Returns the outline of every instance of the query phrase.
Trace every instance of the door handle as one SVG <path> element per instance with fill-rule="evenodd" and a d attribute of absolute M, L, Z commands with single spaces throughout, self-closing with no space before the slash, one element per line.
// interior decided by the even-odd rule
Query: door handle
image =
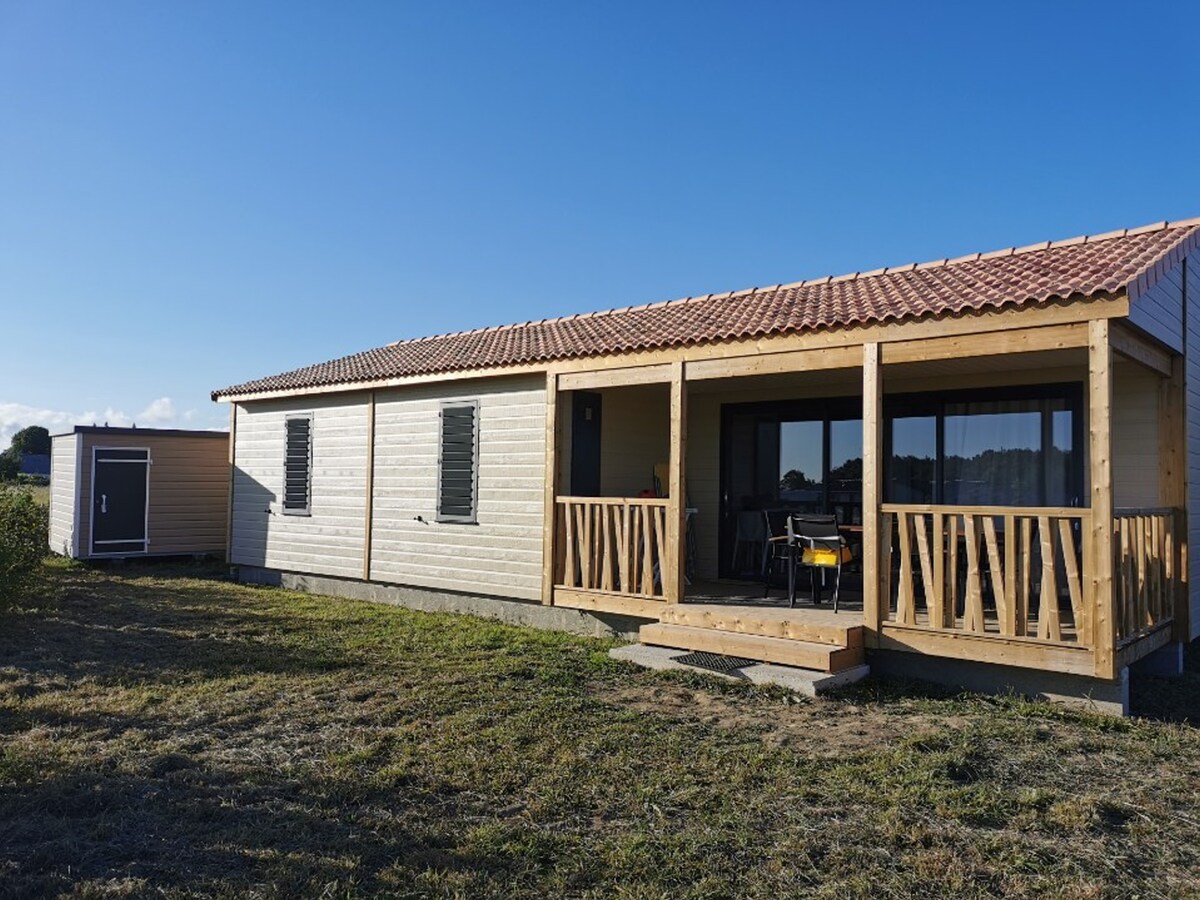
<path fill-rule="evenodd" d="M 106 504 L 106 498 L 107 500 L 106 494 L 102 494 L 101 499 L 101 513 L 106 515 L 107 511 Z"/>

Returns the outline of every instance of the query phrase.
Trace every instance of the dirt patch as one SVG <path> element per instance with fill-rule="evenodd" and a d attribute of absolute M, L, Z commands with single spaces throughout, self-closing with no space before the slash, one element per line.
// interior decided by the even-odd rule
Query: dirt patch
<path fill-rule="evenodd" d="M 968 718 L 962 716 L 913 713 L 898 715 L 896 711 L 833 700 L 787 697 L 764 698 L 737 696 L 687 685 L 662 683 L 644 686 L 610 686 L 595 692 L 596 699 L 649 715 L 694 722 L 722 730 L 752 730 L 760 734 L 764 743 L 788 748 L 820 757 L 839 757 L 852 752 L 874 748 L 929 730 L 955 729 L 963 726 Z"/>

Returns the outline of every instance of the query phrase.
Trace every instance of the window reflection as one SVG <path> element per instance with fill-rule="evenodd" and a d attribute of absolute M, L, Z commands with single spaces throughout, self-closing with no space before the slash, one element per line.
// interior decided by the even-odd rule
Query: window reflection
<path fill-rule="evenodd" d="M 830 440 L 828 486 L 828 504 L 831 511 L 837 515 L 839 522 L 861 525 L 862 484 L 862 423 L 860 419 L 850 420 L 836 420 L 830 422 Z"/>
<path fill-rule="evenodd" d="M 778 499 L 790 506 L 804 511 L 817 512 L 823 505 L 823 421 L 790 421 L 779 423 L 779 476 Z"/>
<path fill-rule="evenodd" d="M 893 503 L 944 503 L 953 505 L 1066 506 L 1078 504 L 1076 474 L 1079 464 L 1075 450 L 1075 414 L 1068 399 L 1061 397 L 1033 398 L 927 403 L 928 415 L 895 415 L 890 421 L 891 450 L 886 498 Z"/>
<path fill-rule="evenodd" d="M 935 416 L 916 416 L 912 417 L 898 417 L 892 420 L 890 473 L 887 494 L 890 502 L 905 503 L 935 503 L 934 491 L 937 450 L 937 420 Z"/>
<path fill-rule="evenodd" d="M 1030 506 L 1039 504 L 1041 495 L 1041 412 L 1031 409 L 1038 401 L 947 404 L 944 425 L 944 502 L 949 504 Z"/>

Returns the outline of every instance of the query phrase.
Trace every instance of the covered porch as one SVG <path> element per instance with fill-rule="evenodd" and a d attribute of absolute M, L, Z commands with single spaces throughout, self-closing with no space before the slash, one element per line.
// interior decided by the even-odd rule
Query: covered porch
<path fill-rule="evenodd" d="M 651 364 L 552 373 L 548 376 L 547 497 L 543 601 L 554 605 L 641 617 L 658 624 L 642 630 L 654 642 L 683 628 L 811 642 L 833 615 L 840 647 L 889 650 L 1116 679 L 1122 667 L 1170 641 L 1184 602 L 1181 361 L 1118 320 L 1102 319 L 945 337 L 909 328 L 913 339 L 868 341 L 735 357 L 675 358 Z M 799 604 L 788 610 L 785 589 L 763 574 L 763 549 L 744 525 L 761 515 L 769 539 L 787 512 L 835 513 L 855 551 L 843 570 L 840 613 L 811 602 L 802 573 Z M 747 649 L 738 639 L 701 640 L 693 642 Z"/>

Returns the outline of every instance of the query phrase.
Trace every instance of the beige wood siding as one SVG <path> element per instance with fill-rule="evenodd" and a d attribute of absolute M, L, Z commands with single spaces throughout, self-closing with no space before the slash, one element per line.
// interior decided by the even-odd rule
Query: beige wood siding
<path fill-rule="evenodd" d="M 352 395 L 329 395 L 239 404 L 236 412 L 231 562 L 295 572 L 362 578 L 365 523 L 368 406 L 365 392 Z M 311 515 L 284 515 L 282 506 L 286 416 L 305 413 L 312 414 Z"/>
<path fill-rule="evenodd" d="M 1188 493 L 1190 636 L 1193 640 L 1200 635 L 1200 553 L 1200 485 L 1200 251 L 1195 251 L 1186 260 L 1186 281 L 1187 293 L 1186 316 L 1186 394 L 1187 416 L 1186 431 L 1188 454 Z M 1180 282 L 1184 280 L 1184 273 L 1179 271 Z"/>
<path fill-rule="evenodd" d="M 1183 306 L 1183 278 L 1181 266 L 1177 266 L 1165 274 L 1155 285 L 1132 302 L 1128 320 L 1177 352 L 1182 352 L 1184 343 Z"/>
<path fill-rule="evenodd" d="M 531 600 L 540 600 L 545 459 L 545 380 L 537 376 L 429 385 L 378 391 L 376 397 L 375 498 L 372 533 L 371 578 L 378 581 Z M 458 399 L 479 401 L 478 503 L 476 524 L 436 522 L 439 402 Z"/>
<path fill-rule="evenodd" d="M 138 435 L 82 433 L 82 463 L 79 493 L 80 558 L 91 555 L 90 534 L 91 526 L 93 447 L 149 448 L 150 454 L 148 509 L 148 554 L 153 555 L 196 554 L 224 554 L 228 496 L 228 436 L 157 435 L 149 430 Z"/>
<path fill-rule="evenodd" d="M 636 497 L 642 490 L 654 488 L 653 477 L 655 464 L 668 463 L 670 456 L 670 400 L 669 385 L 653 384 L 642 386 L 601 390 L 601 415 L 600 492 L 601 496 Z M 668 485 L 662 484 L 665 494 Z"/>
<path fill-rule="evenodd" d="M 75 542 L 75 523 L 77 480 L 77 467 L 79 436 L 74 434 L 55 436 L 52 440 L 49 523 L 49 547 L 52 552 L 74 558 L 78 552 Z"/>
<path fill-rule="evenodd" d="M 1158 407 L 1159 377 L 1139 364 L 1120 360 L 1119 356 L 1114 371 L 1114 386 L 1112 420 L 1112 437 L 1114 501 L 1116 507 L 1155 507 L 1159 505 L 1158 478 Z"/>

